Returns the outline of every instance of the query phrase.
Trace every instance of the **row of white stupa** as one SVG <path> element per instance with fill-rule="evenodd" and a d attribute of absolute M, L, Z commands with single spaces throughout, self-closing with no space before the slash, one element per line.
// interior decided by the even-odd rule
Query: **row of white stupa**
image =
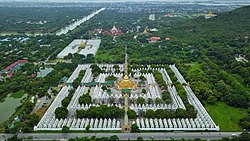
<path fill-rule="evenodd" d="M 192 91 L 189 86 L 183 86 L 187 93 L 190 104 L 194 106 L 197 111 L 197 118 L 193 119 L 194 123 L 193 124 L 192 119 L 184 120 L 185 122 L 180 118 L 180 122 L 176 119 L 170 119 L 171 123 L 165 124 L 163 118 L 163 122 L 159 119 L 153 121 L 154 124 L 152 124 L 152 120 L 149 121 L 149 123 L 145 120 L 140 120 L 140 125 L 137 120 L 136 122 L 139 126 L 141 130 L 207 130 L 219 130 L 219 128 L 214 122 L 198 99 Z M 35 130 L 61 130 L 62 126 L 60 125 L 67 125 L 72 130 L 84 130 L 85 125 L 91 124 L 91 130 L 120 130 L 120 124 L 119 120 L 116 120 L 115 124 L 112 120 L 112 126 L 109 124 L 108 128 L 104 126 L 98 126 L 101 125 L 105 125 L 104 120 L 98 119 L 98 124 L 94 122 L 97 120 L 85 119 L 55 119 L 55 115 L 54 112 L 56 108 L 61 106 L 61 101 L 68 95 L 69 91 L 72 87 L 70 86 L 64 86 L 59 93 L 40 121 L 37 126 L 34 127 Z M 79 86 L 76 91 L 68 107 L 67 108 L 70 112 L 74 112 L 77 108 L 79 106 L 78 101 L 79 97 L 85 92 L 86 94 L 87 88 L 83 86 L 83 87 Z M 86 73 L 82 80 L 87 82 L 91 80 L 91 72 L 89 68 L 90 65 L 79 65 L 72 75 L 68 81 L 72 83 L 74 79 L 76 79 L 81 69 L 87 69 Z M 178 99 L 178 95 L 174 87 L 169 86 L 170 93 L 172 98 L 176 102 L 179 107 L 183 106 L 181 103 L 181 99 Z M 170 67 L 177 77 L 180 83 L 186 83 L 185 79 L 182 76 L 174 65 L 171 65 Z M 163 74 L 163 78 L 167 79 L 166 83 L 170 83 L 172 82 L 164 69 L 159 69 Z M 151 74 L 147 76 L 150 80 L 146 81 L 154 83 L 154 79 L 152 80 Z M 85 121 L 83 125 L 83 120 Z M 146 125 L 150 124 L 150 126 Z"/>

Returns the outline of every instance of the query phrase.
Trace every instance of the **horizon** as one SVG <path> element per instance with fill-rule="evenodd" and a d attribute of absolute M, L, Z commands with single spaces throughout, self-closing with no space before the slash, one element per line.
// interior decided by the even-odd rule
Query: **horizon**
<path fill-rule="evenodd" d="M 46 3 L 50 2 L 57 3 L 78 3 L 76 2 L 82 3 L 100 3 L 105 2 L 103 3 L 118 2 L 198 2 L 215 3 L 219 3 L 224 2 L 222 3 L 239 2 L 250 2 L 249 0 L 229 0 L 231 1 L 225 0 L 216 1 L 214 0 L 91 0 L 93 1 L 85 0 L 0 0 L 0 2 L 24 2 L 41 3 Z"/>

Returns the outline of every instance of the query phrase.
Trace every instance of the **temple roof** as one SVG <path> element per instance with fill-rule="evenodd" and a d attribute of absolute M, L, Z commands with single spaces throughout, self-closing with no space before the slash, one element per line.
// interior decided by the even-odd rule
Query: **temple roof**
<path fill-rule="evenodd" d="M 136 87 L 136 83 L 128 79 L 130 78 L 126 75 L 125 75 L 123 80 L 122 80 L 116 84 L 119 90 L 120 89 L 135 89 Z"/>
<path fill-rule="evenodd" d="M 112 31 L 117 31 L 117 29 L 114 25 L 111 30 Z"/>

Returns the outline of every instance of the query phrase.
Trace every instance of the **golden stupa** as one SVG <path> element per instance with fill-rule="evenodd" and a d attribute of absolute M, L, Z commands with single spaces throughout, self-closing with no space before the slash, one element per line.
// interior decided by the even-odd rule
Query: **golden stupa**
<path fill-rule="evenodd" d="M 128 76 L 129 75 L 125 75 L 123 79 L 124 80 L 122 80 L 116 84 L 119 90 L 120 89 L 135 89 L 136 87 L 136 83 L 130 80 Z"/>
<path fill-rule="evenodd" d="M 145 28 L 143 32 L 143 34 L 148 34 L 147 28 Z"/>
<path fill-rule="evenodd" d="M 128 67 L 127 58 L 127 54 L 126 52 L 125 59 L 125 70 L 124 68 L 125 75 L 123 79 L 124 80 L 119 81 L 116 85 L 118 89 L 135 89 L 137 85 L 136 84 L 136 83 L 129 79 L 128 74 Z"/>
<path fill-rule="evenodd" d="M 85 48 L 86 45 L 85 42 L 84 43 L 82 39 L 79 45 L 80 48 Z"/>
<path fill-rule="evenodd" d="M 208 16 L 211 17 L 213 16 L 213 13 L 210 11 L 209 10 Z"/>

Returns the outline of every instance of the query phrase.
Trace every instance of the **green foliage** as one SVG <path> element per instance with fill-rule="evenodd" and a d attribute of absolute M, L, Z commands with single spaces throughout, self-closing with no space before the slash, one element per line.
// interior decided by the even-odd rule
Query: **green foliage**
<path fill-rule="evenodd" d="M 26 114 L 28 115 L 24 115 L 24 116 L 21 120 L 20 122 L 16 122 L 14 123 L 14 127 L 10 128 L 7 128 L 6 130 L 7 134 L 8 132 L 13 133 L 19 132 L 20 130 L 25 133 L 30 132 L 34 131 L 33 130 L 33 128 L 39 121 L 39 117 L 37 115 L 33 114 Z"/>
<path fill-rule="evenodd" d="M 239 125 L 244 129 L 250 129 L 250 116 L 240 119 Z"/>
<path fill-rule="evenodd" d="M 81 83 L 81 81 L 85 74 L 86 70 L 81 70 L 79 73 L 78 77 L 73 81 L 72 85 L 74 89 L 78 89 L 77 88 Z"/>
<path fill-rule="evenodd" d="M 70 128 L 67 126 L 63 126 L 62 129 L 63 134 L 64 133 L 68 133 Z"/>
<path fill-rule="evenodd" d="M 90 125 L 89 124 L 86 128 L 87 133 L 90 129 Z"/>
<path fill-rule="evenodd" d="M 218 99 L 214 96 L 212 95 L 208 97 L 207 102 L 210 104 L 215 104 L 215 103 L 217 100 Z"/>
<path fill-rule="evenodd" d="M 129 109 L 127 113 L 130 120 L 131 119 L 135 119 L 136 117 L 136 112 L 130 109 Z"/>
<path fill-rule="evenodd" d="M 12 137 L 7 139 L 7 141 L 22 141 L 22 139 L 17 137 L 17 135 L 16 135 L 12 136 Z"/>
<path fill-rule="evenodd" d="M 77 117 L 78 118 L 119 118 L 123 116 L 124 114 L 124 110 L 118 107 L 113 106 L 109 107 L 106 105 L 102 105 L 98 107 L 91 107 L 87 110 L 78 110 L 76 111 Z M 132 112 L 132 111 L 130 112 L 132 117 L 134 116 Z"/>
<path fill-rule="evenodd" d="M 145 81 L 146 81 L 146 79 L 142 74 L 139 78 L 140 80 Z"/>
<path fill-rule="evenodd" d="M 131 132 L 134 133 L 139 133 L 140 131 L 139 126 L 138 128 L 137 124 L 132 124 L 131 127 Z"/>
<path fill-rule="evenodd" d="M 114 136 L 110 136 L 109 140 L 112 141 L 119 141 L 119 139 L 117 135 L 112 135 Z"/>
<path fill-rule="evenodd" d="M 92 72 L 95 78 L 96 77 L 101 73 L 102 73 L 102 70 L 95 64 L 93 64 L 89 67 L 92 69 Z"/>
<path fill-rule="evenodd" d="M 145 99 L 142 97 L 138 97 L 136 100 L 137 105 L 138 104 L 142 104 L 141 105 L 146 103 Z"/>
<path fill-rule="evenodd" d="M 75 8 L 56 7 L 52 9 L 51 8 L 43 7 L 38 7 L 34 8 L 30 7 L 21 8 L 21 9 L 17 7 L 12 7 L 10 8 L 0 8 L 1 17 L 2 17 L 0 21 L 0 28 L 1 28 L 0 32 L 5 31 L 9 32 L 8 31 L 12 32 L 15 31 L 18 33 L 25 33 L 23 32 L 32 33 L 36 33 L 34 32 L 43 33 L 52 33 L 59 30 L 61 28 L 73 22 L 72 19 L 78 19 L 83 17 L 91 13 L 95 9 L 91 8 L 81 8 L 73 7 Z M 63 13 L 67 15 L 68 16 L 63 16 L 59 13 Z M 40 24 L 38 23 L 41 21 L 43 22 L 46 21 L 46 23 Z M 25 22 L 30 22 L 28 21 L 32 22 L 29 24 Z M 11 17 L 11 20 L 7 20 L 10 19 Z"/>
<path fill-rule="evenodd" d="M 150 98 L 148 98 L 147 103 L 148 104 L 153 104 L 155 102 Z"/>
<path fill-rule="evenodd" d="M 163 99 L 157 98 L 155 100 L 155 104 L 164 104 L 165 103 Z"/>
<path fill-rule="evenodd" d="M 145 117 L 150 118 L 155 118 L 155 111 L 150 109 L 146 111 L 145 116 Z"/>
<path fill-rule="evenodd" d="M 83 105 L 90 104 L 92 101 L 92 99 L 90 95 L 88 94 L 83 94 L 79 99 L 79 104 L 82 104 L 80 105 L 85 104 Z"/>
<path fill-rule="evenodd" d="M 243 95 L 235 94 L 230 94 L 226 96 L 225 95 L 224 101 L 229 105 L 237 107 L 242 107 L 247 108 L 248 106 L 248 101 Z"/>
<path fill-rule="evenodd" d="M 62 100 L 61 104 L 63 107 L 67 107 L 70 102 L 71 99 L 70 99 L 67 97 Z"/>
<path fill-rule="evenodd" d="M 58 119 L 65 119 L 67 116 L 68 115 L 68 111 L 66 107 L 58 107 L 57 109 L 56 107 L 55 113 L 55 117 Z"/>
<path fill-rule="evenodd" d="M 187 111 L 183 109 L 179 108 L 177 108 L 176 111 L 176 117 L 181 118 L 186 118 L 188 115 Z"/>
<path fill-rule="evenodd" d="M 103 91 L 107 90 L 107 87 L 105 86 L 103 86 L 101 87 Z"/>
<path fill-rule="evenodd" d="M 195 118 L 197 113 L 193 106 L 188 105 L 187 110 L 181 109 L 182 108 L 178 108 L 175 110 L 170 110 L 164 109 L 166 110 L 160 109 L 159 109 L 155 111 L 150 109 L 148 110 L 146 110 L 145 117 L 148 118 Z"/>
<path fill-rule="evenodd" d="M 137 141 L 144 141 L 142 137 L 140 135 L 138 138 L 137 136 Z"/>
<path fill-rule="evenodd" d="M 163 74 L 158 71 L 154 71 L 153 74 L 155 78 L 155 80 L 159 85 L 163 92 L 162 93 L 162 100 L 166 101 L 164 102 L 166 103 L 170 103 L 171 101 L 171 97 L 169 91 L 168 93 L 168 89 L 166 83 L 163 78 L 162 75 Z M 159 100 L 161 101 L 157 100 L 156 102 L 160 104 L 161 103 L 163 103 L 163 101 Z"/>
<path fill-rule="evenodd" d="M 106 76 L 105 81 L 116 81 L 117 79 L 118 78 L 113 75 L 112 75 L 107 77 Z"/>

